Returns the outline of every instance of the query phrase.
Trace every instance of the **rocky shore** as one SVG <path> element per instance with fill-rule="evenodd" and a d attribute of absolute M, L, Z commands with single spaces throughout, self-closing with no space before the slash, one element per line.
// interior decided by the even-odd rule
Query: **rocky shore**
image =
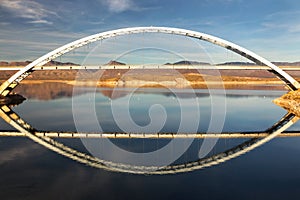
<path fill-rule="evenodd" d="M 300 91 L 299 89 L 295 91 L 291 91 L 286 94 L 285 94 L 279 98 L 273 100 L 273 102 L 277 105 L 282 107 L 288 111 L 300 117 Z"/>
<path fill-rule="evenodd" d="M 12 95 L 7 95 L 9 96 L 4 97 L 0 95 L 0 106 L 3 105 L 14 105 L 22 103 L 26 98 L 25 98 L 22 96 L 18 94 L 10 94 Z"/>

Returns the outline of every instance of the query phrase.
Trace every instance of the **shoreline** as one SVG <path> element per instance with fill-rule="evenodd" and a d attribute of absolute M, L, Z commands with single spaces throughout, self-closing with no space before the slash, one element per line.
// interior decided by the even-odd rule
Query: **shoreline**
<path fill-rule="evenodd" d="M 206 90 L 217 89 L 215 90 L 224 89 L 229 91 L 232 90 L 241 90 L 272 91 L 280 91 L 287 92 L 288 90 L 281 81 L 261 81 L 263 80 L 257 81 L 248 82 L 242 81 L 224 81 L 224 85 L 220 85 L 218 81 L 215 85 L 212 81 L 208 88 L 204 81 L 191 82 L 191 86 L 187 87 L 188 86 L 183 87 L 183 85 L 177 85 L 173 82 L 166 82 L 170 84 L 168 85 L 157 82 L 151 85 L 146 80 L 145 85 L 141 85 L 141 81 L 137 86 L 136 82 L 129 82 L 123 86 L 117 85 L 117 80 L 104 81 L 96 83 L 91 81 L 87 82 L 88 81 L 75 82 L 75 80 L 32 80 L 24 79 L 20 85 L 13 90 L 13 94 L 19 94 L 29 99 L 47 100 L 56 99 L 64 97 L 72 97 L 74 94 L 74 87 L 91 88 L 95 88 L 95 86 L 100 89 L 104 96 L 106 96 L 112 99 L 124 96 L 126 93 L 122 92 L 122 90 L 127 88 L 164 89 L 181 89 L 185 90 L 194 89 L 202 89 Z M 117 96 L 112 96 L 112 92 L 114 89 L 118 89 L 119 93 L 113 93 Z M 81 90 L 78 90 L 78 95 L 83 94 Z"/>
<path fill-rule="evenodd" d="M 248 89 L 268 88 L 281 89 L 285 89 L 285 83 L 279 79 L 273 74 L 266 70 L 254 70 L 250 69 L 244 70 L 221 70 L 217 73 L 212 70 L 202 70 L 198 71 L 194 69 L 183 69 L 173 70 L 163 69 L 159 70 L 151 69 L 134 69 L 130 70 L 126 69 L 100 70 L 96 71 L 75 70 L 68 70 L 64 69 L 60 70 L 38 70 L 31 74 L 24 80 L 20 83 L 23 85 L 54 84 L 66 84 L 70 86 L 97 87 L 117 88 L 132 87 L 159 88 L 163 87 L 176 88 L 192 88 L 197 89 L 210 88 L 241 89 L 239 88 Z M 12 71 L 4 71 L 0 73 L 0 83 L 6 80 L 16 72 Z M 290 73 L 296 80 L 300 81 L 300 71 L 291 71 Z"/>
<path fill-rule="evenodd" d="M 180 70 L 176 71 L 172 70 L 164 70 L 160 71 L 154 70 L 117 70 L 106 70 L 95 73 L 94 71 L 85 71 L 78 73 L 78 70 L 61 70 L 57 71 L 53 70 L 41 71 L 37 71 L 29 76 L 21 82 L 20 86 L 16 88 L 15 92 L 28 92 L 26 93 L 41 92 L 36 89 L 45 89 L 44 92 L 49 90 L 53 91 L 64 90 L 62 91 L 69 90 L 75 86 L 83 87 L 112 88 L 154 88 L 203 89 L 233 89 L 256 90 L 287 90 L 284 82 L 277 78 L 269 72 L 265 71 L 258 72 L 253 70 L 237 71 L 232 70 L 222 71 L 219 76 L 215 76 L 213 72 L 209 71 L 204 71 L 200 74 L 193 70 Z M 14 72 L 3 71 L 0 75 L 0 83 L 6 81 Z M 300 73 L 294 76 L 299 82 Z"/>
<path fill-rule="evenodd" d="M 201 89 L 209 87 L 210 88 L 214 88 L 218 89 L 223 88 L 230 89 L 239 88 L 239 86 L 247 87 L 248 86 L 250 90 L 254 86 L 269 87 L 279 87 L 284 88 L 285 84 L 279 80 L 251 80 L 253 81 L 245 80 L 246 81 L 241 80 L 237 81 L 238 80 L 226 81 L 181 81 L 183 82 L 177 81 L 154 81 L 138 80 L 134 80 L 122 81 L 121 84 L 119 80 L 107 80 L 99 81 L 96 83 L 93 81 L 86 81 L 64 80 L 23 80 L 20 84 L 29 85 L 37 85 L 51 83 L 67 84 L 72 86 L 93 87 L 120 88 L 126 88 L 126 87 L 130 88 L 134 87 L 149 88 L 161 88 L 165 87 L 176 88 L 182 88 L 182 89 L 186 88 Z M 5 81 L 4 80 L 0 80 L 0 84 Z"/>

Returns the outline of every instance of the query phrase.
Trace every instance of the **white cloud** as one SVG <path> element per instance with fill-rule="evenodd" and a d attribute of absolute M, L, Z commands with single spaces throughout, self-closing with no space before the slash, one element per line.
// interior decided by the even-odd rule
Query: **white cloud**
<path fill-rule="evenodd" d="M 285 32 L 285 34 L 294 33 L 299 33 L 300 31 L 300 26 L 298 22 L 293 20 L 289 21 L 283 22 L 266 22 L 262 23 L 262 25 L 263 29 L 260 31 L 275 31 L 273 32 L 280 30 Z"/>
<path fill-rule="evenodd" d="M 54 38 L 55 42 L 56 41 L 59 39 L 66 39 L 64 38 L 71 39 L 79 39 L 88 35 L 81 33 L 64 32 L 60 31 L 50 31 L 46 30 L 48 31 L 38 31 L 38 33 L 40 36 L 44 36 Z"/>
<path fill-rule="evenodd" d="M 287 33 L 299 33 L 300 31 L 300 27 L 299 23 L 300 17 L 300 11 L 281 11 L 279 12 L 273 13 L 267 16 L 265 20 L 262 24 L 262 25 L 265 29 L 270 31 L 279 30 L 285 31 Z"/>
<path fill-rule="evenodd" d="M 132 0 L 104 0 L 104 4 L 109 7 L 108 8 L 111 12 L 115 12 L 117 13 L 129 10 L 133 10 L 137 7 L 136 6 Z"/>
<path fill-rule="evenodd" d="M 27 23 L 36 24 L 46 24 L 50 25 L 54 23 L 53 22 L 45 20 L 32 20 L 34 21 L 30 21 Z"/>
<path fill-rule="evenodd" d="M 0 26 L 5 26 L 10 24 L 11 23 L 5 22 L 0 22 Z"/>
<path fill-rule="evenodd" d="M 57 16 L 58 15 L 54 12 L 45 9 L 43 5 L 37 2 L 30 0 L 0 0 L 0 6 L 4 8 L 12 13 L 17 17 L 25 18 L 26 19 L 31 20 L 28 22 L 32 23 L 51 24 L 51 22 L 45 19 L 48 17 L 52 15 L 53 17 L 53 15 Z"/>

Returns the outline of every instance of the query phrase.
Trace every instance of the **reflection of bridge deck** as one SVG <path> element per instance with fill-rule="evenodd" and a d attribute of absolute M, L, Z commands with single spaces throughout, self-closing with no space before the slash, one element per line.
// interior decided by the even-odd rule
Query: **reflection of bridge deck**
<path fill-rule="evenodd" d="M 260 138 L 252 138 L 240 144 L 222 152 L 211 155 L 207 157 L 201 157 L 197 160 L 186 162 L 179 164 L 173 164 L 166 166 L 140 165 L 124 163 L 121 163 L 117 161 L 111 161 L 100 158 L 78 151 L 77 150 L 67 146 L 62 143 L 45 135 L 51 132 L 45 132 L 45 133 L 37 131 L 33 127 L 18 116 L 10 107 L 3 105 L 0 109 L 0 117 L 19 131 L 19 133 L 13 132 L 8 133 L 12 136 L 25 136 L 53 151 L 64 156 L 89 166 L 113 171 L 140 174 L 172 174 L 186 172 L 213 166 L 237 157 L 250 151 L 278 136 L 299 120 L 299 118 L 292 113 L 288 113 L 285 115 L 276 123 L 271 127 L 265 131 L 266 137 Z M 116 136 L 120 133 L 109 133 L 112 137 Z M 200 139 L 200 133 L 195 134 L 188 134 L 194 137 L 198 134 Z M 169 137 L 165 139 L 171 139 L 170 134 L 164 134 Z M 178 133 L 177 135 L 188 136 L 189 135 Z M 56 135 L 62 137 L 64 133 L 61 133 Z M 139 136 L 144 136 L 147 134 L 140 133 Z M 163 135 L 156 133 L 157 137 Z M 69 133 L 70 136 L 74 135 L 74 133 Z M 98 137 L 103 135 L 98 133 Z M 129 136 L 133 135 L 127 134 Z M 199 152 L 200 154 L 201 148 Z"/>
<path fill-rule="evenodd" d="M 228 139 L 249 138 L 263 138 L 269 135 L 271 133 L 263 132 L 245 132 L 211 133 L 88 133 L 66 132 L 44 132 L 40 131 L 35 133 L 38 137 L 62 138 L 92 138 L 90 139 L 97 138 L 122 139 L 184 139 L 193 138 L 197 139 L 212 138 Z M 5 131 L 0 131 L 0 137 L 25 137 L 26 133 Z M 288 132 L 283 132 L 276 137 L 300 137 L 300 132 L 294 132 L 290 131 Z"/>
<path fill-rule="evenodd" d="M 36 66 L 32 69 L 35 70 L 70 70 L 89 69 L 93 70 L 104 69 L 190 69 L 207 70 L 211 70 L 215 69 L 220 70 L 270 70 L 270 67 L 264 66 L 251 65 L 247 66 L 239 65 L 189 65 L 109 65 L 87 66 L 71 66 L 67 65 L 65 66 L 42 66 L 40 67 Z M 284 70 L 289 71 L 293 71 L 300 70 L 300 66 L 282 66 L 281 69 Z M 14 71 L 18 71 L 22 69 L 24 67 L 0 67 L 0 71 L 7 71 L 11 70 Z"/>

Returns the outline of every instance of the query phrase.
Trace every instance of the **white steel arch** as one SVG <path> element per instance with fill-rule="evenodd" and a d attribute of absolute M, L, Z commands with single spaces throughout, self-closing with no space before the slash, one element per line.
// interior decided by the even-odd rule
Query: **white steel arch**
<path fill-rule="evenodd" d="M 209 42 L 216 45 L 220 46 L 236 53 L 254 62 L 259 65 L 265 65 L 269 67 L 272 72 L 278 76 L 288 86 L 290 90 L 295 90 L 300 88 L 300 84 L 292 77 L 277 66 L 272 63 L 264 58 L 244 48 L 233 43 L 214 36 L 199 32 L 188 30 L 176 28 L 164 27 L 134 27 L 132 28 L 126 28 L 103 32 L 89 36 L 83 38 L 67 44 L 52 51 L 37 59 L 16 73 L 0 86 L 0 95 L 6 96 L 25 78 L 32 72 L 34 67 L 42 66 L 52 60 L 72 50 L 93 42 L 105 39 L 122 35 L 132 34 L 139 33 L 162 33 L 180 35 L 184 36 L 198 39 Z"/>

